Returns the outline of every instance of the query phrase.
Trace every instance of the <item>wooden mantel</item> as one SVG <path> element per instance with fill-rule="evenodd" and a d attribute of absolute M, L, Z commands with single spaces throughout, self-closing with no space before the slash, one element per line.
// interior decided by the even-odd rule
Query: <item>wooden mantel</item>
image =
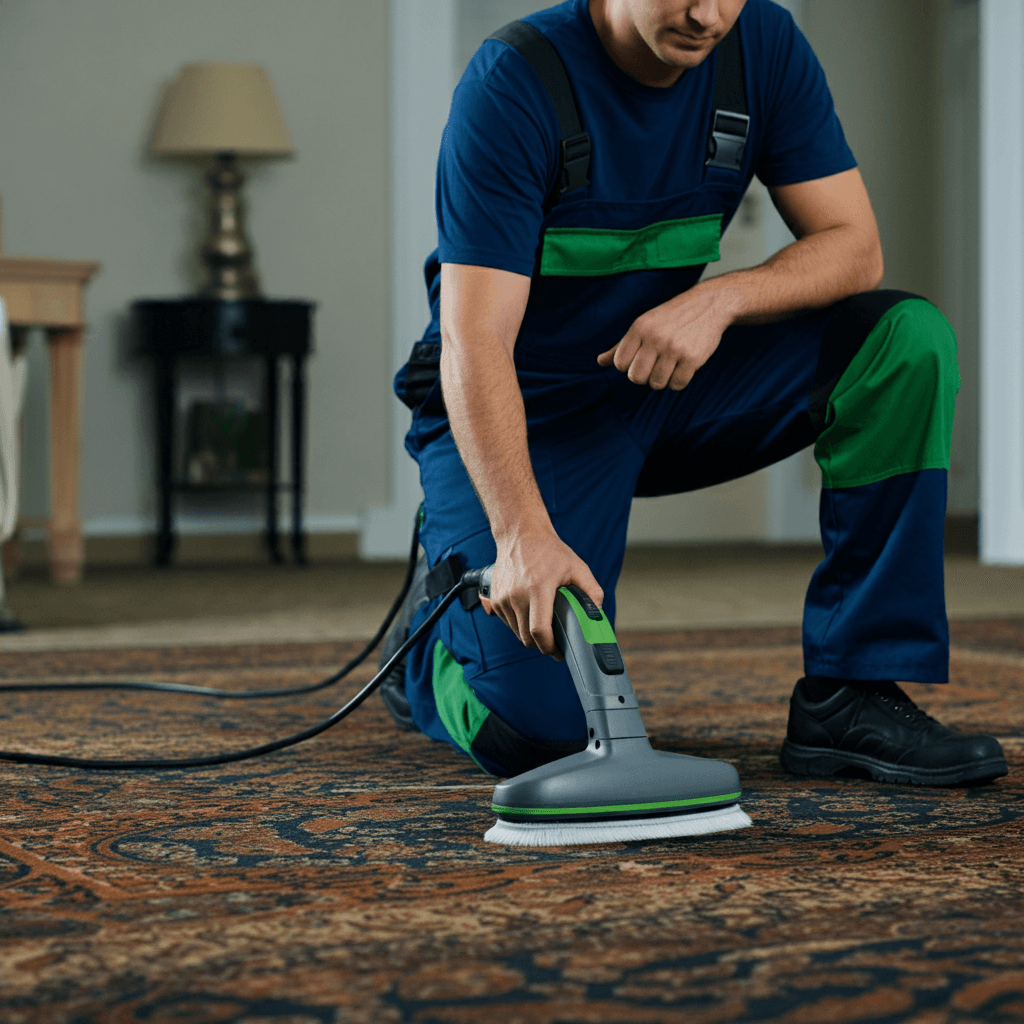
<path fill-rule="evenodd" d="M 28 328 L 39 327 L 46 330 L 50 354 L 51 386 L 50 476 L 51 486 L 51 513 L 48 526 L 52 578 L 69 584 L 80 580 L 83 560 L 83 544 L 78 511 L 81 373 L 81 342 L 84 325 L 83 294 L 85 285 L 101 266 L 95 262 L 0 255 L 0 295 L 5 303 L 15 350 L 23 346 Z"/>

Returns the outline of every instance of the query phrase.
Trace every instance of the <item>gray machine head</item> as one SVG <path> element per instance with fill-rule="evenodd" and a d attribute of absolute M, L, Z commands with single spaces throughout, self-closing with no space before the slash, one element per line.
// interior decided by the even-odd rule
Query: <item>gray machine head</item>
<path fill-rule="evenodd" d="M 554 631 L 586 715 L 589 742 L 586 749 L 497 784 L 491 808 L 503 821 L 544 823 L 646 818 L 706 811 L 735 804 L 742 794 L 737 769 L 725 762 L 655 750 L 650 745 L 635 696 L 612 628 L 605 614 L 578 587 L 560 587 L 555 601 Z"/>

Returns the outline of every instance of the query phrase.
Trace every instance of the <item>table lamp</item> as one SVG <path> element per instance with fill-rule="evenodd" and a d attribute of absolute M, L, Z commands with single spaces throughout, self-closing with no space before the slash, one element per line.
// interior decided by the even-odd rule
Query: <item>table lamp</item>
<path fill-rule="evenodd" d="M 253 251 L 245 235 L 240 191 L 243 180 L 237 157 L 285 157 L 293 154 L 293 145 L 266 67 L 258 64 L 230 63 L 191 63 L 183 66 L 164 94 L 150 148 L 155 157 L 213 157 L 214 163 L 205 176 L 211 190 L 209 234 L 200 251 L 209 276 L 199 294 L 204 297 L 233 300 L 259 297 L 260 291 L 253 265 Z"/>

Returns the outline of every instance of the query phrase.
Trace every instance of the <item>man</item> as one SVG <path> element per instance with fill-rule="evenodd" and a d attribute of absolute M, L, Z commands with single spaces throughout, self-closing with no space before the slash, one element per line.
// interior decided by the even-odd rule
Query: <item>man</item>
<path fill-rule="evenodd" d="M 942 537 L 951 426 L 958 381 L 954 332 L 932 304 L 906 293 L 876 292 L 884 267 L 875 217 L 816 58 L 786 11 L 765 0 L 571 0 L 525 19 L 551 43 L 565 67 L 590 144 L 589 183 L 559 194 L 560 126 L 550 94 L 523 55 L 501 39 L 484 42 L 457 87 L 438 162 L 439 248 L 426 267 L 433 322 L 395 388 L 416 409 L 406 446 L 419 463 L 424 491 L 421 586 L 408 609 L 414 627 L 428 612 L 422 574 L 456 555 L 465 569 L 495 562 L 492 608 L 454 606 L 383 692 L 398 721 L 459 747 L 490 773 L 511 775 L 585 746 L 584 718 L 565 665 L 556 661 L 551 622 L 555 589 L 571 581 L 613 615 L 631 497 L 687 491 L 744 475 L 813 443 L 824 476 L 820 518 L 826 557 L 810 582 L 804 623 L 805 675 L 795 687 L 782 763 L 806 775 L 856 770 L 876 778 L 928 784 L 964 783 L 1006 774 L 1001 747 L 991 736 L 961 737 L 919 711 L 894 680 L 945 683 L 948 675 L 948 636 L 943 593 Z M 698 279 L 756 172 L 798 240 L 760 266 L 702 282 Z M 722 39 L 739 37 L 748 125 L 737 167 L 716 158 L 710 141 Z M 439 382 L 421 357 L 440 344 Z"/>

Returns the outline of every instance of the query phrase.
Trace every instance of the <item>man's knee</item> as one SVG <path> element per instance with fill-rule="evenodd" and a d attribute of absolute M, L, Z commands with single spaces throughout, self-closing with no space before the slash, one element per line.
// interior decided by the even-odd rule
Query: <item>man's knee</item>
<path fill-rule="evenodd" d="M 891 342 L 905 366 L 903 371 L 924 396 L 933 395 L 936 401 L 953 401 L 959 389 L 960 383 L 957 359 L 957 344 L 954 330 L 945 317 L 934 305 L 922 298 L 908 301 L 900 316 L 894 322 Z"/>
<path fill-rule="evenodd" d="M 511 752 L 512 747 L 523 747 L 523 757 L 543 763 L 585 745 L 586 723 L 567 665 L 524 646 L 498 617 L 485 615 L 480 605 L 468 611 L 456 602 L 427 637 L 410 652 L 407 662 L 405 688 L 416 727 L 431 737 L 452 743 L 491 772 L 494 768 L 526 770 Z M 432 605 L 424 605 L 413 619 L 412 629 L 422 622 Z"/>
<path fill-rule="evenodd" d="M 831 358 L 831 379 L 820 380 L 812 400 L 812 418 L 817 418 L 819 435 L 815 450 L 826 487 L 860 486 L 903 473 L 939 468 L 948 469 L 954 407 L 959 384 L 954 331 L 937 307 L 919 297 L 889 292 L 854 297 L 836 316 L 845 317 L 825 340 L 821 364 L 828 366 Z M 880 304 L 879 295 L 887 296 L 890 304 L 872 319 Z"/>
<path fill-rule="evenodd" d="M 434 638 L 415 667 L 410 659 L 410 674 L 418 672 L 419 678 L 407 678 L 407 691 L 417 724 L 427 735 L 451 743 L 491 774 L 514 775 L 586 747 L 585 720 L 571 681 L 560 678 L 566 667 L 543 656 L 527 657 L 472 675 L 479 665 L 474 658 L 458 658 L 440 638 Z"/>

